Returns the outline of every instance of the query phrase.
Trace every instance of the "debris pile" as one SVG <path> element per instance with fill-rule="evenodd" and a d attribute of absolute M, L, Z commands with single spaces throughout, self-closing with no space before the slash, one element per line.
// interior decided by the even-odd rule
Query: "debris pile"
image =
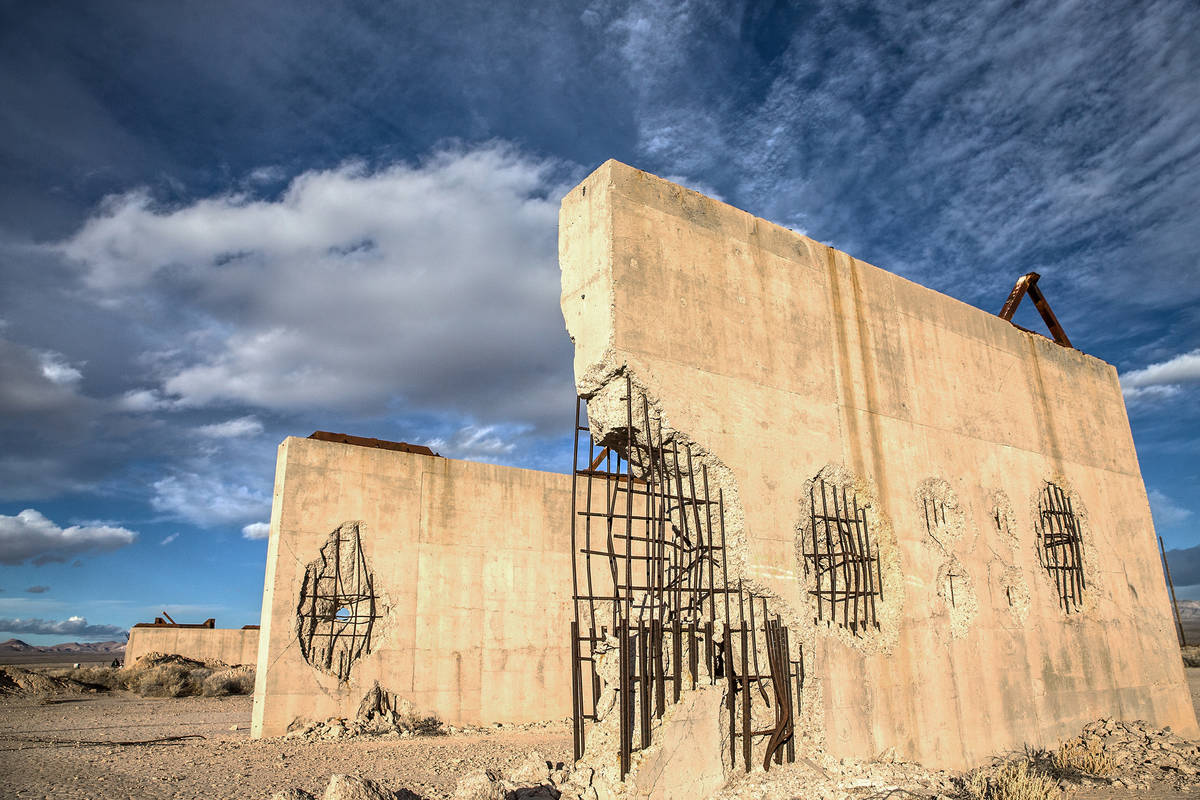
<path fill-rule="evenodd" d="M 1185 789 L 1200 785 L 1200 743 L 1181 738 L 1169 729 L 1158 729 L 1143 721 L 1127 722 L 1109 719 L 1101 719 L 1086 726 L 1080 736 L 1070 740 L 1049 756 L 1050 768 L 1062 778 L 1086 783 L 1097 782 L 1122 787 L 1145 789 L 1153 783 L 1164 782 L 1176 789 Z"/>
<path fill-rule="evenodd" d="M 409 701 L 383 689 L 377 684 L 364 696 L 354 719 L 334 718 L 302 725 L 288 732 L 284 738 L 316 741 L 361 736 L 371 736 L 387 738 L 410 738 L 416 736 L 440 735 L 447 732 L 440 718 L 435 715 L 422 713 Z"/>
<path fill-rule="evenodd" d="M 333 774 L 320 800 L 420 800 L 419 796 L 405 790 L 393 792 L 373 781 L 350 775 Z M 295 788 L 273 794 L 271 800 L 317 800 L 311 793 Z"/>
<path fill-rule="evenodd" d="M 458 781 L 453 800 L 559 800 L 564 794 L 569 797 L 579 797 L 578 793 L 567 791 L 567 785 L 571 778 L 571 771 L 565 764 L 549 762 L 539 751 L 532 751 L 527 758 L 507 773 L 488 769 L 467 774 Z"/>
<path fill-rule="evenodd" d="M 15 666 L 0 666 L 0 695 L 45 695 L 61 693 L 77 694 L 96 691 L 96 687 L 70 678 L 49 675 Z"/>

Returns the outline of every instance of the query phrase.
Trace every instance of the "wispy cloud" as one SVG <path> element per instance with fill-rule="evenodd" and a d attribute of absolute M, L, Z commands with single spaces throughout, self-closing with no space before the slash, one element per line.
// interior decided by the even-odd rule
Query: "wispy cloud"
<path fill-rule="evenodd" d="M 257 435 L 263 431 L 263 424 L 255 416 L 244 416 L 198 427 L 197 432 L 203 436 L 215 438 L 237 438 Z"/>
<path fill-rule="evenodd" d="M 220 470 L 203 473 L 182 471 L 154 482 L 150 502 L 153 508 L 174 518 L 183 519 L 203 527 L 240 523 L 263 515 L 270 507 L 270 498 L 264 489 L 228 481 Z"/>
<path fill-rule="evenodd" d="M 177 540 L 180 534 L 177 531 L 163 538 L 160 543 L 161 546 L 166 546 Z"/>
<path fill-rule="evenodd" d="M 1148 493 L 1149 503 L 1156 526 L 1167 527 L 1172 527 L 1182 524 L 1194 516 L 1193 511 L 1176 503 L 1173 499 L 1157 489 L 1151 489 Z"/>

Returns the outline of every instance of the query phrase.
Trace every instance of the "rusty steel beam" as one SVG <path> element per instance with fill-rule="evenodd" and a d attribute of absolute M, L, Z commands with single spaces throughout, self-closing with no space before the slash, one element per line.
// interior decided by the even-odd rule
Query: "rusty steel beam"
<path fill-rule="evenodd" d="M 999 313 L 1000 318 L 1011 323 L 1016 310 L 1024 296 L 1028 294 L 1033 301 L 1037 310 L 1050 331 L 1055 342 L 1063 347 L 1074 348 L 1045 297 L 1037 286 L 1040 275 L 1034 271 L 1020 277 Z M 1028 332 L 1032 332 L 1014 323 L 1015 327 Z"/>

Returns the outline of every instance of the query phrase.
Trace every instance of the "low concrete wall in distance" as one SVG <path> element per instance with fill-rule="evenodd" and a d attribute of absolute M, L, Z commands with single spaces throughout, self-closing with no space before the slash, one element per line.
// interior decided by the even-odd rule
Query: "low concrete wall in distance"
<path fill-rule="evenodd" d="M 571 712 L 569 627 L 571 618 L 570 513 L 571 476 L 530 471 L 327 441 L 289 438 L 280 444 L 267 560 L 252 730 L 254 736 L 281 736 L 292 723 L 354 716 L 365 696 L 378 686 L 393 704 L 405 701 L 450 723 L 522 722 L 569 717 Z"/>
<path fill-rule="evenodd" d="M 125 653 L 125 664 L 130 665 L 138 658 L 148 653 L 178 654 L 188 658 L 204 661 L 216 660 L 230 665 L 256 665 L 258 652 L 259 630 L 251 629 L 184 628 L 168 627 L 135 627 L 131 630 Z"/>

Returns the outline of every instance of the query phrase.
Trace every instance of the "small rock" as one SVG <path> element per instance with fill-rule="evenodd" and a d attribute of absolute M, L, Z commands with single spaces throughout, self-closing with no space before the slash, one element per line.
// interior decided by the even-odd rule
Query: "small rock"
<path fill-rule="evenodd" d="M 312 794 L 297 788 L 293 787 L 272 795 L 271 800 L 316 800 Z"/>
<path fill-rule="evenodd" d="M 378 784 L 373 781 L 343 774 L 334 774 L 331 778 L 323 796 L 323 800 L 395 800 L 396 795 L 384 789 Z"/>
<path fill-rule="evenodd" d="M 480 771 L 469 773 L 458 780 L 455 791 L 452 796 L 453 800 L 502 800 L 503 796 L 497 782 L 486 771 Z"/>

